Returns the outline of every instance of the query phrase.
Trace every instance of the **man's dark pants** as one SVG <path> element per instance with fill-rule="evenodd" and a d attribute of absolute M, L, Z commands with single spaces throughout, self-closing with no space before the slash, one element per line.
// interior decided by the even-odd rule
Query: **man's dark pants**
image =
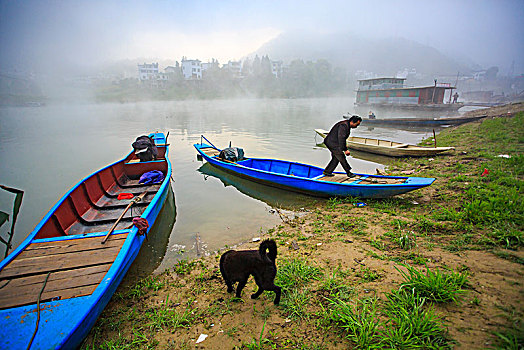
<path fill-rule="evenodd" d="M 331 174 L 335 169 L 339 163 L 341 164 L 347 174 L 351 173 L 351 167 L 347 161 L 345 154 L 342 151 L 330 149 L 332 158 L 326 167 L 324 171 L 324 173 Z"/>

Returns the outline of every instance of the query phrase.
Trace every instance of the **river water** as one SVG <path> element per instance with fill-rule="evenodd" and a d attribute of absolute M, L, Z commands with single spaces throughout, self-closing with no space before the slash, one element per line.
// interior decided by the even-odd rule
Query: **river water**
<path fill-rule="evenodd" d="M 280 158 L 324 167 L 330 159 L 329 150 L 316 145 L 322 141 L 315 135 L 314 128 L 328 129 L 345 114 L 353 112 L 354 97 L 341 98 L 295 99 L 264 99 L 165 101 L 118 104 L 68 104 L 0 109 L 0 184 L 21 189 L 25 192 L 21 210 L 16 226 L 14 242 L 16 247 L 64 193 L 79 181 L 94 171 L 121 158 L 131 150 L 131 144 L 137 136 L 156 131 L 169 132 L 169 158 L 173 166 L 172 198 L 154 232 L 156 236 L 148 241 L 148 246 L 139 258 L 140 264 L 147 271 L 155 269 L 159 271 L 169 268 L 179 260 L 207 253 L 257 237 L 281 221 L 280 214 L 290 215 L 299 211 L 307 204 L 318 199 L 251 183 L 222 172 L 198 160 L 193 144 L 198 143 L 202 134 L 219 148 L 234 146 L 243 148 L 247 157 Z M 432 136 L 432 129 L 359 128 L 352 130 L 352 135 L 379 138 L 410 143 Z M 354 153 L 349 160 L 355 172 L 375 172 L 376 168 L 383 168 L 388 158 Z M 11 214 L 14 196 L 4 191 L 0 191 L 0 210 Z M 8 223 L 0 230 L 4 237 Z"/>

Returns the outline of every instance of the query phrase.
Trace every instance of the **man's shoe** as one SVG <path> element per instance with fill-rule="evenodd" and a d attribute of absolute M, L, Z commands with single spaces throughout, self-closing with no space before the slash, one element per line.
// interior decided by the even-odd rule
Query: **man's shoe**
<path fill-rule="evenodd" d="M 348 173 L 347 174 L 348 178 L 353 178 L 357 176 L 356 174 L 350 172 Z"/>
<path fill-rule="evenodd" d="M 323 172 L 323 175 L 327 177 L 334 177 L 334 174 L 330 173 Z"/>

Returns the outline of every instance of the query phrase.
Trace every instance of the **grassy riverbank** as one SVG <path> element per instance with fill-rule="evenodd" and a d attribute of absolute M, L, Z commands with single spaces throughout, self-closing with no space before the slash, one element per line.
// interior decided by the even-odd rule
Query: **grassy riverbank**
<path fill-rule="evenodd" d="M 493 116 L 482 121 L 447 129 L 437 136 L 437 146 L 456 146 L 454 153 L 429 159 L 400 159 L 386 170 L 394 175 L 413 170 L 413 176 L 437 177 L 437 181 L 430 187 L 404 195 L 382 200 L 366 200 L 366 206 L 357 208 L 355 199 L 334 199 L 320 202 L 306 216 L 285 221 L 265 234 L 276 240 L 279 248 L 277 284 L 284 288 L 280 306 L 273 305 L 274 293 L 266 292 L 255 301 L 248 297 L 257 289 L 251 277 L 240 301 L 227 292 L 218 268 L 220 253 L 193 261 L 183 261 L 161 275 L 147 277 L 130 287 L 120 287 L 83 345 L 83 349 L 235 349 L 251 349 L 458 348 L 469 349 L 498 348 L 517 349 L 523 347 L 524 253 L 524 206 L 522 194 L 524 187 L 524 106 L 520 104 L 492 111 Z M 258 241 L 239 244 L 238 249 L 257 249 Z M 203 342 L 195 344 L 201 333 L 208 336 Z"/>

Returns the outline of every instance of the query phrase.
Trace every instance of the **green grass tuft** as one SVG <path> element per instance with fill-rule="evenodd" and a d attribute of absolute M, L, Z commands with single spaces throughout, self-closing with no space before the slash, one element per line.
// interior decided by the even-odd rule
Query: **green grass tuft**
<path fill-rule="evenodd" d="M 426 275 L 409 265 L 400 264 L 408 270 L 404 271 L 396 267 L 404 279 L 404 281 L 401 285 L 401 289 L 411 290 L 419 296 L 435 302 L 447 302 L 452 301 L 458 303 L 465 292 L 462 287 L 468 283 L 467 273 L 458 273 L 452 272 L 448 273 L 444 273 L 437 269 L 433 271 L 426 267 Z"/>
<path fill-rule="evenodd" d="M 375 299 L 356 300 L 354 303 L 335 299 L 328 299 L 331 309 L 330 320 L 343 330 L 347 338 L 354 342 L 357 349 L 368 349 L 377 348 L 377 342 L 379 338 L 379 330 L 382 324 L 377 315 L 377 307 Z"/>

